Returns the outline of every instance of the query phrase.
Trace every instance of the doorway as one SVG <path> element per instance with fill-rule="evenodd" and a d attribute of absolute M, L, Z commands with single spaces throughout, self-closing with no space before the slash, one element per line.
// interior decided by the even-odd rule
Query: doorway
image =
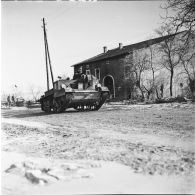
<path fill-rule="evenodd" d="M 110 75 L 108 75 L 104 77 L 103 80 L 103 85 L 107 87 L 108 87 L 109 91 L 110 91 L 110 95 L 111 97 L 109 98 L 113 99 L 111 98 L 115 98 L 115 89 L 114 78 Z"/>

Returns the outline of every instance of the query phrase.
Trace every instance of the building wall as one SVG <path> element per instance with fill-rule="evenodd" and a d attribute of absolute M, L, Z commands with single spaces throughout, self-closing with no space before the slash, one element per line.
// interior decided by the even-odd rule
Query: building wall
<path fill-rule="evenodd" d="M 143 55 L 147 54 L 149 61 L 151 56 L 152 51 L 152 61 L 155 72 L 155 84 L 157 85 L 157 89 L 160 95 L 160 88 L 163 83 L 164 89 L 164 93 L 163 97 L 170 97 L 169 87 L 170 73 L 167 69 L 162 67 L 161 63 L 163 54 L 159 50 L 159 44 L 154 44 L 151 46 L 147 47 L 137 50 L 132 51 L 128 54 L 121 56 L 116 57 L 108 60 L 104 60 L 87 64 L 82 65 L 84 72 L 88 66 L 92 74 L 95 75 L 95 69 L 98 68 L 100 69 L 100 83 L 104 85 L 104 78 L 109 75 L 113 77 L 114 81 L 114 85 L 115 97 L 113 97 L 117 100 L 127 99 L 131 97 L 136 97 L 137 94 L 139 94 L 139 89 L 136 88 L 135 83 L 135 77 L 132 71 L 136 63 L 136 58 L 139 60 L 141 59 Z M 184 86 L 188 85 L 187 84 L 186 75 L 180 75 L 182 68 L 179 64 L 175 71 L 173 82 L 173 96 L 181 95 L 182 91 L 180 83 Z M 147 81 L 150 81 L 152 79 L 152 75 L 151 70 L 145 70 L 142 75 L 142 81 L 146 87 L 147 85 Z M 81 65 L 78 65 L 74 67 L 76 71 Z M 156 98 L 156 94 L 151 97 Z M 180 36 L 182 35 L 177 35 Z"/>
<path fill-rule="evenodd" d="M 119 99 L 129 98 L 128 97 L 130 89 L 130 80 L 129 78 L 125 78 L 124 71 L 124 67 L 128 65 L 129 66 L 133 64 L 129 64 L 129 59 L 132 58 L 132 54 L 128 55 L 125 55 L 107 60 L 96 62 L 91 63 L 89 64 L 79 65 L 74 67 L 75 71 L 77 71 L 82 65 L 82 69 L 84 73 L 88 66 L 88 68 L 93 76 L 94 74 L 95 76 L 95 69 L 98 68 L 100 69 L 100 82 L 103 86 L 104 84 L 104 82 L 103 82 L 106 76 L 110 76 L 113 77 L 114 81 L 114 86 L 115 97 L 112 98 Z"/>
<path fill-rule="evenodd" d="M 157 88 L 159 95 L 160 93 L 160 87 L 162 84 L 164 88 L 163 93 L 163 98 L 167 98 L 170 97 L 170 88 L 169 90 L 170 84 L 170 71 L 165 68 L 162 63 L 165 60 L 163 59 L 164 53 L 159 51 L 159 44 L 154 44 L 154 45 L 137 50 L 133 52 L 133 63 L 135 64 L 136 59 L 136 55 L 134 54 L 138 53 L 139 54 L 138 58 L 140 59 L 145 53 L 148 57 L 150 62 L 151 51 L 152 53 L 152 61 L 155 73 L 154 75 L 155 77 L 155 84 Z M 185 89 L 187 88 L 188 84 L 188 78 L 185 72 L 181 63 L 181 62 L 174 67 L 173 86 L 173 97 L 182 96 L 186 94 Z M 185 40 L 185 39 L 182 34 L 178 34 L 175 38 L 173 43 L 172 46 L 174 48 L 180 47 L 180 43 L 182 45 L 183 40 Z M 143 72 L 142 76 L 144 85 L 147 86 L 146 80 L 147 81 L 152 79 L 152 74 L 151 70 L 147 70 Z M 195 55 L 193 59 L 192 57 L 192 66 L 188 65 L 188 68 L 189 72 L 193 74 L 193 71 L 191 67 L 195 67 L 194 65 L 195 63 Z M 190 57 L 194 51 L 193 45 L 195 45 L 192 43 L 189 53 Z M 195 38 L 191 38 L 190 41 L 193 42 Z M 177 61 L 177 57 L 176 56 L 174 61 L 173 59 L 173 62 Z M 153 97 L 153 98 L 157 98 L 155 93 Z"/>

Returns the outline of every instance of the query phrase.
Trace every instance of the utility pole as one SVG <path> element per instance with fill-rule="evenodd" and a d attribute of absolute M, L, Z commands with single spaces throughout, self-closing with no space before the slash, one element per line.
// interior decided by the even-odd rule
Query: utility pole
<path fill-rule="evenodd" d="M 48 57 L 50 69 L 52 81 L 52 85 L 54 83 L 53 72 L 51 63 L 49 51 L 47 37 L 46 33 L 45 31 L 46 44 Z"/>
<path fill-rule="evenodd" d="M 43 24 L 44 38 L 45 52 L 46 67 L 47 83 L 47 90 L 49 90 L 49 80 L 48 67 L 47 51 L 46 39 L 45 32 L 45 21 L 43 17 Z"/>
<path fill-rule="evenodd" d="M 48 87 L 47 87 L 49 91 L 49 81 L 48 68 L 48 61 L 49 63 L 50 71 L 51 73 L 52 85 L 54 85 L 53 71 L 52 68 L 50 57 L 48 44 L 46 31 L 45 24 L 45 20 L 43 17 L 43 25 L 44 35 L 45 49 L 46 64 L 47 79 L 47 85 Z"/>

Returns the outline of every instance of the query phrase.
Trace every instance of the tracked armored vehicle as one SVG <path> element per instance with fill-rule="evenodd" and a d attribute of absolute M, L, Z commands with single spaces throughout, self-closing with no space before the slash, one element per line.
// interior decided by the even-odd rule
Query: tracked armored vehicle
<path fill-rule="evenodd" d="M 49 52 L 44 18 L 43 19 L 43 28 L 44 34 L 45 52 L 46 66 L 47 82 L 47 90 L 43 96 L 41 96 L 40 101 L 41 105 L 41 109 L 46 112 L 52 112 L 59 113 L 64 111 L 68 108 L 73 108 L 79 111 L 90 110 L 99 110 L 109 96 L 109 91 L 107 87 L 101 86 L 98 80 L 92 75 L 87 75 L 81 72 L 76 75 L 74 75 L 73 80 L 65 79 L 60 79 L 54 82 L 53 77 L 53 73 L 50 58 Z M 53 88 L 49 90 L 49 83 L 48 64 L 50 69 L 52 81 Z"/>

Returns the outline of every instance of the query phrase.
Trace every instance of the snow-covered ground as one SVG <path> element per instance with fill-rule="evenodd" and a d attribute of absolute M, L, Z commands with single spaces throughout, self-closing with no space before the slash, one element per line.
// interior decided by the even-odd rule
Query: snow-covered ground
<path fill-rule="evenodd" d="M 44 195 L 52 194 L 95 194 L 93 193 L 101 194 L 110 193 L 108 194 L 139 193 L 185 193 L 195 193 L 193 186 L 193 179 L 187 176 L 183 177 L 175 176 L 158 176 L 160 175 L 151 176 L 134 173 L 128 166 L 113 162 L 100 161 L 80 160 L 75 161 L 59 160 L 54 160 L 48 159 L 27 157 L 21 154 L 13 153 L 3 153 L 3 164 L 2 169 L 5 170 L 12 165 L 17 165 L 15 167 L 2 173 L 3 181 L 3 194 L 15 194 L 19 195 L 24 194 L 46 194 Z M 46 180 L 46 183 L 42 182 L 37 183 L 33 182 L 31 178 L 25 177 L 25 173 L 32 173 L 37 178 Z M 41 174 L 41 170 L 46 169 L 51 169 L 52 177 L 45 174 Z M 59 178 L 60 179 L 55 179 L 54 175 Z M 24 163 L 26 167 L 22 166 Z"/>
<path fill-rule="evenodd" d="M 59 114 L 46 114 L 37 109 L 16 109 L 2 110 L 2 190 L 3 194 L 76 194 L 96 193 L 100 194 L 109 193 L 195 193 L 195 189 L 193 185 L 195 181 L 194 176 L 195 154 L 194 141 L 195 119 L 194 121 L 195 107 L 193 104 L 170 104 L 136 105 L 124 105 L 116 104 L 112 105 L 106 104 L 103 108 L 96 112 L 76 112 L 72 110 Z"/>

